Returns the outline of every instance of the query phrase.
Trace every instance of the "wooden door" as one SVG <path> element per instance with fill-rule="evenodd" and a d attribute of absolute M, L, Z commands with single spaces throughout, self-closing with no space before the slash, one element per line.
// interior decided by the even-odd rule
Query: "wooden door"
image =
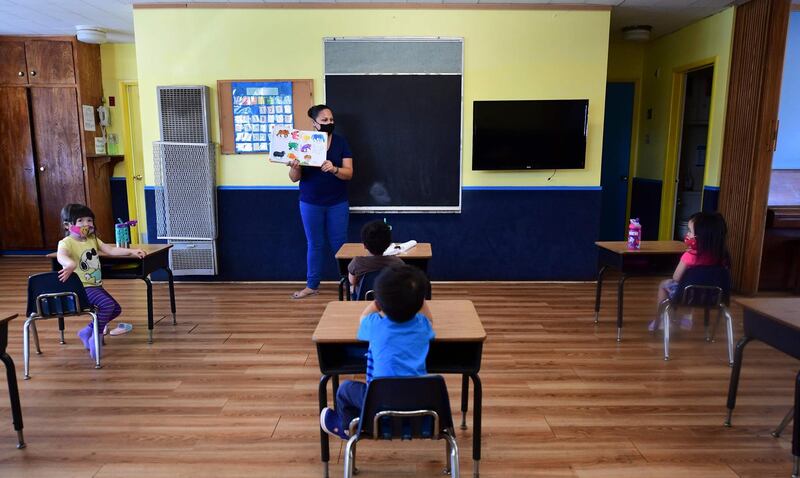
<path fill-rule="evenodd" d="M 25 46 L 23 41 L 0 41 L 0 84 L 7 85 L 23 85 L 28 83 L 26 62 L 25 55 Z"/>
<path fill-rule="evenodd" d="M 26 57 L 30 84 L 76 84 L 72 44 L 68 41 L 36 40 L 26 41 Z"/>
<path fill-rule="evenodd" d="M 39 87 L 30 89 L 36 163 L 39 180 L 39 192 L 44 234 L 45 247 L 55 247 L 57 242 L 63 237 L 63 228 L 60 221 L 60 209 L 68 203 L 76 203 L 87 204 L 84 188 L 84 176 L 78 115 L 77 89 L 67 87 Z"/>
<path fill-rule="evenodd" d="M 0 172 L 0 233 L 0 249 L 14 249 L 41 248 L 43 244 L 41 222 L 38 201 L 35 169 L 31 139 L 27 92 L 25 87 L 0 87 Z"/>

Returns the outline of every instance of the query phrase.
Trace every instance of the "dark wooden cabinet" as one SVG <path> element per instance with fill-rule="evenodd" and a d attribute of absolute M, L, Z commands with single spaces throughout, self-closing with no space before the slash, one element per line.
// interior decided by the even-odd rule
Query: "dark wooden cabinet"
<path fill-rule="evenodd" d="M 103 168 L 101 175 L 94 164 L 96 138 L 103 134 L 98 123 L 94 131 L 84 131 L 83 105 L 90 105 L 94 111 L 102 101 L 99 46 L 82 43 L 71 37 L 0 37 L 0 250 L 39 249 L 53 249 L 63 236 L 63 227 L 60 220 L 60 210 L 67 203 L 85 203 L 96 213 L 95 226 L 113 241 L 113 225 L 109 195 L 110 168 Z"/>
<path fill-rule="evenodd" d="M 26 58 L 28 69 L 29 84 L 75 84 L 76 80 L 73 53 L 73 45 L 71 41 L 30 40 L 26 42 Z"/>
<path fill-rule="evenodd" d="M 23 41 L 0 41 L 0 84 L 20 85 L 24 85 L 28 83 L 25 53 L 25 45 Z"/>
<path fill-rule="evenodd" d="M 31 137 L 30 123 L 28 119 L 28 103 L 26 87 L 0 87 L 0 170 L 2 174 L 0 178 L 0 231 L 0 249 L 19 248 L 40 248 L 44 246 L 40 219 L 34 158 Z"/>

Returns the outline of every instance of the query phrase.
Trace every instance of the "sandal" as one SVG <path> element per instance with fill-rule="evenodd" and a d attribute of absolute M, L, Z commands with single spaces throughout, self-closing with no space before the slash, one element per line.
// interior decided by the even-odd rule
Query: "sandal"
<path fill-rule="evenodd" d="M 297 300 L 297 299 L 301 299 L 310 296 L 315 295 L 319 293 L 318 289 L 313 289 L 305 288 L 304 290 L 298 291 L 292 293 L 291 298 Z"/>

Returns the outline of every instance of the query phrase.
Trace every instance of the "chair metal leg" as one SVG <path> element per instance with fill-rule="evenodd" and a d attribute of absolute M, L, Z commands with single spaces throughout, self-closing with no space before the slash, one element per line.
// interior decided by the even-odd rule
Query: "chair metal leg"
<path fill-rule="evenodd" d="M 93 328 L 93 338 L 95 345 L 95 369 L 101 368 L 102 339 L 103 331 L 100 329 L 98 320 L 96 314 L 92 312 L 89 312 L 92 318 Z"/>
<path fill-rule="evenodd" d="M 607 266 L 603 266 L 599 271 L 598 274 L 596 286 L 596 293 L 594 323 L 599 324 L 599 317 L 600 305 L 602 293 L 602 283 L 604 274 L 607 269 Z"/>
<path fill-rule="evenodd" d="M 36 353 L 41 356 L 42 352 L 42 351 L 40 347 L 40 343 L 38 334 L 38 330 L 34 319 L 31 323 L 31 328 L 33 332 L 34 342 L 36 349 Z"/>
<path fill-rule="evenodd" d="M 468 407 L 469 378 L 465 373 L 462 377 L 462 388 L 461 401 L 462 421 L 460 426 L 461 430 L 467 430 L 466 418 Z"/>
<path fill-rule="evenodd" d="M 727 401 L 727 406 L 728 410 L 724 426 L 731 427 L 731 422 L 733 410 L 735 407 L 736 397 L 738 389 L 738 385 L 743 357 L 743 351 L 745 347 L 752 339 L 746 336 L 745 335 L 738 343 L 736 347 L 734 365 L 731 372 L 731 376 Z"/>
<path fill-rule="evenodd" d="M 667 361 L 669 360 L 669 351 L 670 329 L 670 313 L 672 308 L 673 308 L 671 304 L 667 304 L 664 309 L 662 320 L 664 328 L 664 360 Z"/>
<path fill-rule="evenodd" d="M 64 345 L 65 343 L 66 345 L 65 338 L 65 328 L 64 317 L 59 316 L 61 317 L 58 317 L 58 323 L 60 334 L 60 344 Z"/>
<path fill-rule="evenodd" d="M 355 435 L 348 440 L 345 448 L 344 465 L 344 478 L 352 478 L 353 474 L 354 458 L 354 449 L 359 437 Z"/>
<path fill-rule="evenodd" d="M 800 457 L 794 455 L 793 459 L 793 463 L 792 478 L 800 478 Z"/>
<path fill-rule="evenodd" d="M 460 474 L 459 456 L 457 444 L 455 438 L 448 433 L 445 433 L 445 438 L 447 442 L 447 446 L 449 462 L 449 473 L 452 478 L 459 478 Z M 448 473 L 448 470 L 445 470 L 445 473 Z M 477 468 L 476 470 L 476 477 L 477 475 Z"/>
<path fill-rule="evenodd" d="M 722 306 L 718 310 L 717 318 L 711 328 L 710 334 L 706 341 L 714 343 L 715 339 L 716 333 L 720 322 L 724 314 Z"/>
<path fill-rule="evenodd" d="M 793 420 L 794 416 L 794 408 L 791 408 L 787 413 L 778 426 L 771 434 L 773 437 L 778 438 L 782 433 L 787 425 Z"/>
<path fill-rule="evenodd" d="M 724 314 L 726 318 L 727 336 L 728 344 L 728 350 L 729 366 L 733 367 L 734 361 L 734 340 L 733 321 L 732 317 L 726 308 L 724 308 Z"/>
<path fill-rule="evenodd" d="M 23 358 L 24 376 L 24 380 L 30 379 L 29 369 L 30 355 L 30 325 L 33 321 L 32 317 L 26 320 L 23 327 Z"/>

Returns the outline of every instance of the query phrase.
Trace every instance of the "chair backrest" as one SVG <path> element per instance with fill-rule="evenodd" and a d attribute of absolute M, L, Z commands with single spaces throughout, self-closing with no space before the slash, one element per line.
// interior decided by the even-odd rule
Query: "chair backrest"
<path fill-rule="evenodd" d="M 28 291 L 27 316 L 36 313 L 43 317 L 60 317 L 78 314 L 90 308 L 88 298 L 79 277 L 74 272 L 65 283 L 58 280 L 58 272 L 47 272 L 30 276 L 28 280 Z"/>
<path fill-rule="evenodd" d="M 439 375 L 427 375 L 416 377 L 386 377 L 373 379 L 368 387 L 357 429 L 361 438 L 390 439 L 396 438 L 405 439 L 419 438 L 436 439 L 440 438 L 445 430 L 454 433 L 449 397 L 444 379 Z"/>
<path fill-rule="evenodd" d="M 694 307 L 717 307 L 720 303 L 728 304 L 730 299 L 731 279 L 730 273 L 727 267 L 719 265 L 720 266 L 698 266 L 688 268 L 679 281 L 678 290 L 674 300 L 683 305 Z"/>
<path fill-rule="evenodd" d="M 356 288 L 354 299 L 358 301 L 367 300 L 374 300 L 374 284 L 377 277 L 380 274 L 381 270 L 366 273 L 362 275 Z"/>

